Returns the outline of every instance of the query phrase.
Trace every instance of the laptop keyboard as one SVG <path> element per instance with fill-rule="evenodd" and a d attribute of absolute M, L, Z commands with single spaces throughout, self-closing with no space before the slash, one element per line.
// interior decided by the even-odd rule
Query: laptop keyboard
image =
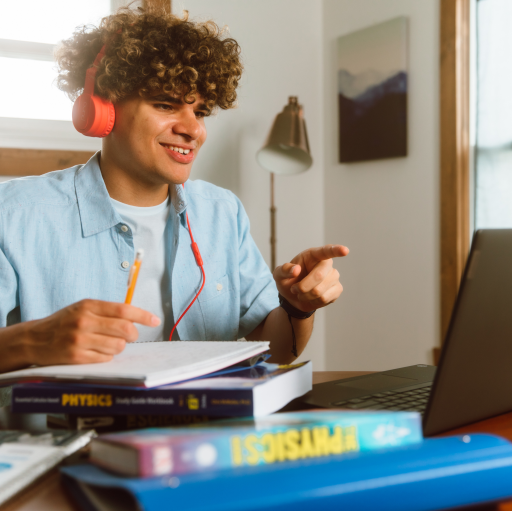
<path fill-rule="evenodd" d="M 392 391 L 385 391 L 367 395 L 358 398 L 330 403 L 334 406 L 349 409 L 359 410 L 360 409 L 397 411 L 415 411 L 419 412 L 423 415 L 427 404 L 432 385 L 432 381 L 427 383 L 418 385 L 413 388 L 400 389 L 396 389 Z"/>

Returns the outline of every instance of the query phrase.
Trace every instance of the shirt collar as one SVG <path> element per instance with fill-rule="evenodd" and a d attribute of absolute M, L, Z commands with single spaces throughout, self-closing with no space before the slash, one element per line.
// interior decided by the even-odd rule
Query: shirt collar
<path fill-rule="evenodd" d="M 83 236 L 87 237 L 98 233 L 108 229 L 122 222 L 120 215 L 113 206 L 102 176 L 99 164 L 99 156 L 100 152 L 97 152 L 87 163 L 76 172 L 75 177 L 75 188 L 80 216 Z M 181 185 L 170 185 L 171 202 L 175 210 L 178 215 L 184 212 L 187 206 L 186 193 Z"/>
<path fill-rule="evenodd" d="M 76 172 L 75 177 L 75 188 L 80 216 L 83 236 L 87 237 L 98 233 L 108 229 L 123 221 L 115 209 L 112 204 L 100 170 L 98 157 L 100 153 L 98 151 L 87 163 Z"/>
<path fill-rule="evenodd" d="M 184 187 L 181 185 L 172 185 L 170 188 L 171 202 L 177 214 L 179 215 L 185 211 L 187 207 L 187 201 Z"/>

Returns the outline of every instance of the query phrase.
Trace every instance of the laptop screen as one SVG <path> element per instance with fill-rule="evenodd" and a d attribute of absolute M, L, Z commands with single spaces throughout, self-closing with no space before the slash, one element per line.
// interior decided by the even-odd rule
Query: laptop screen
<path fill-rule="evenodd" d="M 486 229 L 475 232 L 468 261 L 441 354 L 441 358 L 424 418 L 424 434 L 429 436 L 507 412 L 512 411 L 512 229 Z"/>

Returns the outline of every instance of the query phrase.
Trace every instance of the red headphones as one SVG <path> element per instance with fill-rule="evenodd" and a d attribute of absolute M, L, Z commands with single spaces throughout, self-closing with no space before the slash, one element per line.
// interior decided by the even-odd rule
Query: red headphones
<path fill-rule="evenodd" d="M 105 137 L 111 132 L 115 122 L 115 112 L 114 105 L 109 101 L 94 95 L 95 77 L 97 72 L 98 66 L 105 54 L 105 44 L 101 49 L 94 61 L 92 66 L 86 71 L 86 79 L 83 93 L 78 97 L 73 106 L 72 118 L 74 127 L 84 135 L 92 137 Z M 174 331 L 179 323 L 197 299 L 199 295 L 202 291 L 205 283 L 205 275 L 202 258 L 197 244 L 194 240 L 188 216 L 186 212 L 186 220 L 192 244 L 191 246 L 196 262 L 200 268 L 202 273 L 202 285 L 192 301 L 178 319 L 172 329 L 169 338 L 170 341 Z"/>
<path fill-rule="evenodd" d="M 115 122 L 115 112 L 114 105 L 109 101 L 98 96 L 94 95 L 95 79 L 98 67 L 105 54 L 105 44 L 98 54 L 92 66 L 86 72 L 85 84 L 83 93 L 78 97 L 73 106 L 72 117 L 73 124 L 77 131 L 86 136 L 103 138 L 111 132 Z"/>

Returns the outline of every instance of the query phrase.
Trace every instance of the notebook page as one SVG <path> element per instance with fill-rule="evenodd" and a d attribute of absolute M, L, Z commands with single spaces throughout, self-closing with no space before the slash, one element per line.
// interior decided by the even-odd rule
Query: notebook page
<path fill-rule="evenodd" d="M 269 342 L 231 341 L 165 341 L 160 342 L 128 344 L 123 352 L 115 356 L 112 361 L 104 363 L 76 365 L 59 365 L 43 367 L 37 367 L 0 374 L 0 385 L 40 378 L 46 381 L 78 380 L 148 386 L 162 385 L 196 377 L 219 370 L 268 350 Z"/>

